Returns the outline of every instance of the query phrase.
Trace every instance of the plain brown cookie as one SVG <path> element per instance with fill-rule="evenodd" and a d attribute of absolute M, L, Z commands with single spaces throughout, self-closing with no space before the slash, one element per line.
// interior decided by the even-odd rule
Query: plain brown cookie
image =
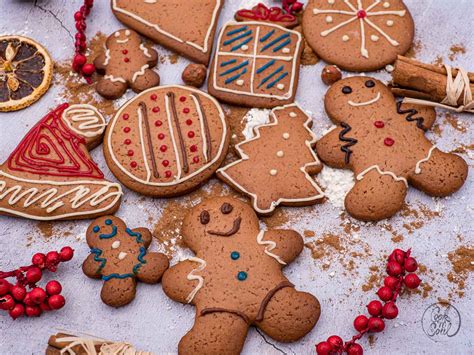
<path fill-rule="evenodd" d="M 209 76 L 208 87 L 209 93 L 220 100 L 239 106 L 272 108 L 282 105 L 293 103 L 298 84 L 300 60 L 302 49 L 302 37 L 300 33 L 271 23 L 255 22 L 231 22 L 225 24 L 221 30 L 218 41 L 218 47 L 212 62 Z"/>
<path fill-rule="evenodd" d="M 86 233 L 87 243 L 91 249 L 90 254 L 84 262 L 82 268 L 85 275 L 92 278 L 101 278 L 104 282 L 101 293 L 102 302 L 113 307 L 121 307 L 130 303 L 135 297 L 137 280 L 149 284 L 155 284 L 159 282 L 164 272 L 169 266 L 168 258 L 164 254 L 155 252 L 147 252 L 152 240 L 151 232 L 145 228 L 128 229 L 122 219 L 112 216 L 104 216 L 93 221 Z"/>
<path fill-rule="evenodd" d="M 303 31 L 306 39 L 317 55 L 327 62 L 349 71 L 375 71 L 396 60 L 397 56 L 406 53 L 412 44 L 414 36 L 414 22 L 409 11 L 402 0 L 310 0 L 304 12 L 303 19 Z"/>
<path fill-rule="evenodd" d="M 260 230 L 258 218 L 250 206 L 239 200 L 227 197 L 208 199 L 190 210 L 183 223 L 182 232 L 184 242 L 197 256 L 181 262 L 166 271 L 163 277 L 163 290 L 171 298 L 182 303 L 190 303 L 196 305 L 196 316 L 193 328 L 181 339 L 178 348 L 179 354 L 239 354 L 243 347 L 249 327 L 255 325 L 277 341 L 288 342 L 296 341 L 308 333 L 316 324 L 320 315 L 320 305 L 317 299 L 309 293 L 296 291 L 294 287 L 283 274 L 281 269 L 292 262 L 303 250 L 303 239 L 297 232 L 290 230 Z"/>
<path fill-rule="evenodd" d="M 224 159 L 228 149 L 230 132 L 222 108 L 216 100 L 204 92 L 190 87 L 174 85 L 149 89 L 123 105 L 109 124 L 106 131 L 104 145 L 104 152 L 107 164 L 116 177 L 129 188 L 142 194 L 158 197 L 166 197 L 184 194 L 196 188 L 212 176 Z"/>
<path fill-rule="evenodd" d="M 140 92 L 149 88 L 159 85 L 160 81 L 159 75 L 151 69 L 157 64 L 158 58 L 157 52 L 149 46 L 142 43 L 140 36 L 135 32 L 127 29 L 123 29 L 115 32 L 108 37 L 105 46 L 105 50 L 95 59 L 94 64 L 98 72 L 104 76 L 97 82 L 96 89 L 99 94 L 108 99 L 116 99 L 122 96 L 129 87 L 136 92 Z"/>
<path fill-rule="evenodd" d="M 204 84 L 207 74 L 207 69 L 205 65 L 192 63 L 187 65 L 182 74 L 182 79 L 185 84 L 193 87 L 200 88 Z"/>
<path fill-rule="evenodd" d="M 111 0 L 112 12 L 122 23 L 148 37 L 154 41 L 192 60 L 205 65 L 209 64 L 217 24 L 224 0 L 137 0 Z"/>
<path fill-rule="evenodd" d="M 351 77 L 336 82 L 328 91 L 325 97 L 325 109 L 329 116 L 338 126 L 317 142 L 316 148 L 318 155 L 323 162 L 333 167 L 350 169 L 356 174 L 356 183 L 345 199 L 345 206 L 348 212 L 357 219 L 375 221 L 390 217 L 402 208 L 409 184 L 432 196 L 446 196 L 460 189 L 467 177 L 468 169 L 466 162 L 460 157 L 454 154 L 440 152 L 425 136 L 425 131 L 432 127 L 436 116 L 434 109 L 429 107 L 413 106 L 397 103 L 391 91 L 380 81 L 367 77 Z"/>

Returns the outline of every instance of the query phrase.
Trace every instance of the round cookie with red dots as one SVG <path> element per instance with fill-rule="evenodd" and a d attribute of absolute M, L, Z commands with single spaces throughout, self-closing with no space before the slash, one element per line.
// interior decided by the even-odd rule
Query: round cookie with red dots
<path fill-rule="evenodd" d="M 157 197 L 167 197 L 185 194 L 196 188 L 212 176 L 224 159 L 229 145 L 230 133 L 222 108 L 214 98 L 202 91 L 188 87 L 173 85 L 152 88 L 141 93 L 123 105 L 110 122 L 105 133 L 104 152 L 108 166 L 117 178 L 127 187 L 141 194 Z"/>

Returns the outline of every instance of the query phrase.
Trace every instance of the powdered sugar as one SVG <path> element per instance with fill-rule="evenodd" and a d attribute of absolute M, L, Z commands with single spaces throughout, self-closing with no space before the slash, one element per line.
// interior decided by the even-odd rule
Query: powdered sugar
<path fill-rule="evenodd" d="M 340 169 L 336 169 L 326 166 L 324 166 L 321 172 L 318 174 L 317 179 L 322 187 L 326 190 L 324 192 L 327 197 L 332 205 L 339 208 L 344 208 L 344 200 L 346 195 L 349 191 L 354 185 L 355 181 L 352 171 Z"/>
<path fill-rule="evenodd" d="M 254 128 L 260 125 L 266 124 L 270 122 L 270 110 L 266 109 L 252 109 L 247 112 L 247 114 L 243 117 L 242 122 L 246 123 L 245 127 L 242 132 L 246 139 L 250 139 L 254 137 Z"/>

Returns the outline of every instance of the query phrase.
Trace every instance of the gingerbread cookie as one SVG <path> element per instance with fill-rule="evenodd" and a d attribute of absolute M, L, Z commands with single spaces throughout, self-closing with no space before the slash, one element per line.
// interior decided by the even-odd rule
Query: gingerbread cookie
<path fill-rule="evenodd" d="M 219 16 L 224 0 L 169 0 L 165 1 L 155 0 L 111 0 L 113 14 L 127 26 L 137 31 L 158 43 L 194 61 L 207 65 L 209 61 Z"/>
<path fill-rule="evenodd" d="M 297 232 L 290 230 L 260 230 L 258 218 L 250 206 L 239 200 L 228 197 L 222 197 L 207 200 L 190 210 L 183 222 L 181 233 L 185 244 L 197 255 L 177 264 L 165 272 L 162 283 L 164 292 L 172 299 L 182 303 L 190 303 L 196 306 L 196 316 L 193 328 L 181 339 L 178 348 L 179 354 L 239 354 L 244 344 L 249 327 L 255 325 L 277 341 L 290 342 L 298 340 L 309 332 L 316 324 L 320 315 L 320 306 L 318 300 L 309 293 L 297 291 L 280 270 L 292 262 L 303 250 L 303 239 Z"/>
<path fill-rule="evenodd" d="M 164 197 L 184 194 L 196 188 L 210 177 L 221 164 L 226 154 L 229 142 L 229 130 L 222 109 L 217 101 L 206 93 L 193 88 L 181 86 L 166 86 L 147 90 L 134 98 L 121 107 L 108 126 L 105 137 L 104 150 L 107 163 L 111 170 L 121 182 L 131 189 L 146 195 Z"/>
<path fill-rule="evenodd" d="M 468 171 L 466 162 L 460 156 L 441 152 L 425 136 L 425 131 L 432 127 L 436 116 L 434 109 L 420 106 L 413 106 L 397 103 L 391 91 L 380 81 L 367 77 L 351 77 L 336 82 L 328 91 L 325 98 L 325 107 L 329 116 L 338 126 L 317 142 L 316 150 L 321 160 L 332 167 L 350 169 L 356 174 L 356 184 L 345 197 L 345 207 L 350 214 L 356 218 L 364 220 L 375 221 L 392 216 L 402 208 L 409 184 L 432 196 L 446 196 L 455 192 L 461 187 L 466 179 Z"/>
<path fill-rule="evenodd" d="M 349 71 L 373 71 L 395 61 L 398 55 L 406 53 L 412 44 L 414 36 L 414 22 L 409 11 L 402 0 L 310 0 L 305 10 L 303 18 L 303 30 L 306 39 L 317 55 L 327 62 Z"/>
<path fill-rule="evenodd" d="M 101 140 L 106 123 L 104 119 L 92 105 L 73 105 L 63 104 L 48 114 L 35 125 L 20 143 L 4 164 L 0 165 L 0 214 L 8 215 L 40 220 L 78 219 L 93 218 L 114 212 L 119 208 L 122 192 L 121 185 L 106 181 L 103 174 L 90 156 L 88 150 L 97 145 Z"/>
<path fill-rule="evenodd" d="M 241 159 L 236 161 L 217 171 L 218 177 L 251 198 L 253 207 L 257 213 L 266 215 L 273 213 L 277 205 L 301 206 L 313 204 L 322 201 L 324 194 L 311 176 L 318 173 L 322 167 L 313 149 L 317 138 L 311 130 L 312 120 L 297 104 L 272 109 L 270 123 L 259 126 L 255 128 L 256 137 L 244 141 L 235 147 Z"/>
<path fill-rule="evenodd" d="M 105 216 L 97 219 L 89 226 L 86 233 L 87 243 L 91 249 L 90 254 L 84 262 L 82 267 L 84 274 L 91 278 L 101 278 L 104 282 L 101 293 L 101 298 L 104 303 L 113 307 L 120 307 L 128 304 L 135 298 L 137 281 L 152 284 L 158 283 L 169 264 L 168 258 L 164 254 L 155 252 L 147 252 L 152 240 L 151 232 L 145 228 L 128 229 L 122 219 L 112 216 Z"/>
<path fill-rule="evenodd" d="M 272 108 L 278 106 L 293 103 L 298 84 L 300 60 L 302 49 L 302 37 L 300 33 L 271 23 L 255 22 L 228 22 L 221 30 L 218 41 L 218 47 L 211 65 L 208 87 L 209 93 L 222 101 L 241 106 Z"/>
<path fill-rule="evenodd" d="M 140 92 L 149 88 L 159 85 L 160 81 L 159 75 L 151 69 L 157 64 L 158 58 L 157 52 L 149 46 L 142 43 L 140 37 L 136 32 L 126 29 L 115 31 L 107 40 L 105 46 L 105 52 L 103 52 L 95 59 L 94 64 L 98 72 L 104 76 L 97 82 L 96 89 L 99 94 L 108 99 L 116 99 L 122 96 L 129 87 L 136 92 Z"/>

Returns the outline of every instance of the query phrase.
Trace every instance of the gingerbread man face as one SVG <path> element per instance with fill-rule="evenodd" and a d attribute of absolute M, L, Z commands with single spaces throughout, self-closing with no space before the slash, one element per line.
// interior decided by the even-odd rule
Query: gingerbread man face
<path fill-rule="evenodd" d="M 148 253 L 147 250 L 151 242 L 152 237 L 150 231 L 145 228 L 139 228 L 132 230 L 126 227 L 125 223 L 117 217 L 106 216 L 97 219 L 89 226 L 86 236 L 88 245 L 91 249 L 90 254 L 83 264 L 83 270 L 86 275 L 92 278 L 100 278 L 105 282 L 101 294 L 102 300 L 107 304 L 114 307 L 119 307 L 127 304 L 133 300 L 136 290 L 136 280 L 151 284 L 158 283 L 163 273 L 168 267 L 168 258 L 162 253 Z"/>
<path fill-rule="evenodd" d="M 307 293 L 296 291 L 294 287 L 282 273 L 281 268 L 293 261 L 303 249 L 303 242 L 300 234 L 290 230 L 260 230 L 257 216 L 249 205 L 235 198 L 223 197 L 208 200 L 193 208 L 183 221 L 182 233 L 184 242 L 195 252 L 196 256 L 181 262 L 169 269 L 163 276 L 163 289 L 170 298 L 183 303 L 192 303 L 197 307 L 197 313 L 194 327 L 180 340 L 179 353 L 221 353 L 238 354 L 243 347 L 249 326 L 255 325 L 277 340 L 284 341 L 295 341 L 309 332 L 317 322 L 320 312 L 319 303 L 315 297 Z"/>

